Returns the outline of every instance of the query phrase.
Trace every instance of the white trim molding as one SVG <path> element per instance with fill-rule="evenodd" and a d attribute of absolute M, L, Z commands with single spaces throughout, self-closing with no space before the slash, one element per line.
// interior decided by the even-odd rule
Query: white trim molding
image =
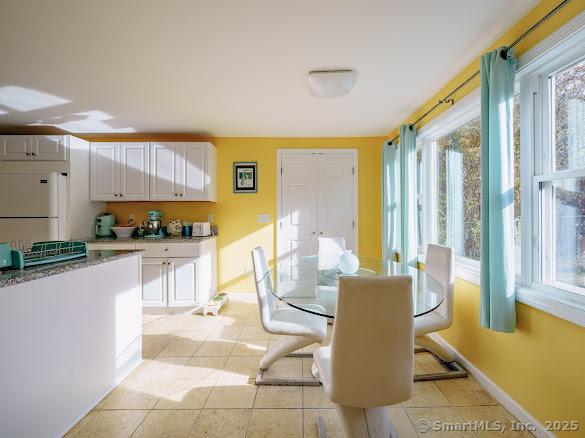
<path fill-rule="evenodd" d="M 534 429 L 530 431 L 538 438 L 554 438 L 553 434 L 546 430 L 545 426 L 541 423 L 525 409 L 478 368 L 467 358 L 436 333 L 428 335 L 436 342 L 450 352 L 461 365 L 486 389 L 488 393 L 510 412 L 516 418 L 525 425 L 532 425 Z"/>

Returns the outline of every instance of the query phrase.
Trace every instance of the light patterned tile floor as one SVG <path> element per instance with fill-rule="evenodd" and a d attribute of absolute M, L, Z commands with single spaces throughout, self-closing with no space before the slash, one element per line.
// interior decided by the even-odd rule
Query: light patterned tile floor
<path fill-rule="evenodd" d="M 259 322 L 257 306 L 250 302 L 232 302 L 222 308 L 220 316 L 180 315 L 145 315 L 143 321 L 143 363 L 136 369 L 69 432 L 67 437 L 183 437 L 188 438 L 211 437 L 318 437 L 316 417 L 323 416 L 329 437 L 343 437 L 341 424 L 335 407 L 327 398 L 321 387 L 257 387 L 254 382 L 260 358 L 277 338 L 264 332 Z M 399 437 L 423 437 L 442 436 L 485 437 L 489 436 L 522 437 L 529 436 L 525 432 L 498 434 L 467 432 L 442 434 L 435 432 L 422 433 L 416 429 L 421 420 L 456 423 L 489 421 L 507 424 L 515 418 L 487 393 L 476 380 L 471 378 L 415 383 L 413 398 L 389 409 L 389 416 Z M 276 377 L 309 377 L 311 359 L 287 358 L 276 363 L 265 375 Z M 415 368 L 423 373 L 437 371 L 437 363 L 430 354 L 420 353 L 415 356 Z M 314 351 L 313 346 L 304 350 Z"/>

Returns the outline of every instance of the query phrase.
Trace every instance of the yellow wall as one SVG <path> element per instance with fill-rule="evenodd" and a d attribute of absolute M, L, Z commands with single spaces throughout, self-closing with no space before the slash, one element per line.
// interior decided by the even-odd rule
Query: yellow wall
<path fill-rule="evenodd" d="M 454 325 L 440 335 L 460 352 L 525 409 L 542 423 L 551 420 L 579 420 L 581 430 L 576 433 L 558 433 L 559 436 L 585 436 L 585 328 L 575 325 L 523 304 L 517 302 L 517 331 L 512 334 L 502 334 L 479 328 L 479 287 L 461 280 L 456 280 Z M 585 9 L 585 0 L 573 0 L 552 18 L 517 46 L 516 54 L 520 55 Z M 511 42 L 560 2 L 545 0 L 493 44 L 486 51 Z M 415 120 L 480 67 L 477 60 L 462 71 L 438 93 L 407 119 L 404 123 Z M 455 95 L 456 101 L 479 86 L 479 78 Z M 422 122 L 419 127 L 450 107 L 445 105 Z M 398 127 L 388 137 L 392 138 L 398 134 Z"/>
<path fill-rule="evenodd" d="M 383 138 L 211 138 L 217 148 L 218 194 L 217 203 L 205 202 L 141 202 L 109 203 L 107 209 L 123 221 L 132 213 L 139 219 L 144 219 L 147 211 L 154 208 L 159 209 L 165 214 L 164 222 L 170 218 L 178 218 L 183 220 L 206 221 L 208 213 L 213 213 L 215 222 L 219 227 L 218 250 L 218 284 L 221 291 L 255 291 L 251 277 L 244 274 L 251 269 L 250 251 L 259 244 L 264 246 L 271 264 L 276 250 L 276 233 L 274 223 L 276 216 L 276 164 L 278 148 L 358 148 L 359 204 L 359 254 L 379 257 L 381 253 L 381 198 L 380 157 Z M 232 166 L 234 161 L 258 161 L 258 194 L 234 194 L 232 188 Z M 202 140 L 195 137 L 171 135 L 150 135 L 86 137 L 91 140 L 126 140 L 175 141 Z M 269 213 L 273 221 L 269 224 L 259 224 L 256 217 L 260 213 Z"/>

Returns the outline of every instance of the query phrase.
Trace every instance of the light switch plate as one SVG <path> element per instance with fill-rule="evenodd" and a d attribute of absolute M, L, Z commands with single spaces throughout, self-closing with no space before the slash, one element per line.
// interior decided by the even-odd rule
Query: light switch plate
<path fill-rule="evenodd" d="M 270 214 L 258 214 L 258 223 L 269 223 L 271 222 L 271 218 Z"/>

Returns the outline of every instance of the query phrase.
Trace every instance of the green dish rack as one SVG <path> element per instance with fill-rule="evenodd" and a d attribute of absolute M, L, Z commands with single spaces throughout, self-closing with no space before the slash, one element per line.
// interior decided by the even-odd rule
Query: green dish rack
<path fill-rule="evenodd" d="M 12 268 L 21 269 L 29 267 L 53 263 L 88 256 L 88 251 L 86 242 L 78 241 L 43 241 L 33 243 L 30 249 L 24 250 L 11 249 L 12 257 Z"/>

